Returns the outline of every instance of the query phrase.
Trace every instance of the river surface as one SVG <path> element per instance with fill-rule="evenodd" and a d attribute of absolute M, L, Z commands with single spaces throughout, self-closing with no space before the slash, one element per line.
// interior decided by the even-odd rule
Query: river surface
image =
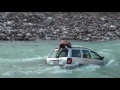
<path fill-rule="evenodd" d="M 67 69 L 61 68 L 58 66 L 49 66 L 45 64 L 45 59 L 49 52 L 54 48 L 58 47 L 59 43 L 59 41 L 57 40 L 42 40 L 38 41 L 12 41 L 14 42 L 6 41 L 0 41 L 0 78 L 120 78 L 120 40 L 109 41 L 105 42 L 87 42 L 75 41 L 71 40 L 71 44 L 74 46 L 82 46 L 90 48 L 95 51 L 102 56 L 104 56 L 106 60 L 106 64 L 104 66 L 94 65 L 90 65 L 81 67 L 77 67 L 72 69 Z"/>

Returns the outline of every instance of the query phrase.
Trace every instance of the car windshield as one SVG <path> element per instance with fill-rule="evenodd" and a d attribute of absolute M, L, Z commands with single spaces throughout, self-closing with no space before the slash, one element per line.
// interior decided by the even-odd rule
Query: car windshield
<path fill-rule="evenodd" d="M 58 50 L 54 50 L 49 54 L 48 58 L 56 58 L 56 53 L 57 55 Z"/>

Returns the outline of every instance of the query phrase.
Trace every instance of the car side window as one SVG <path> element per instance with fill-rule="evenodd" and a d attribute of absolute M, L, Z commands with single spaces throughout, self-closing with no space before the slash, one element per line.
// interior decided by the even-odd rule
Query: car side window
<path fill-rule="evenodd" d="M 72 57 L 81 57 L 81 55 L 80 50 L 72 50 Z"/>
<path fill-rule="evenodd" d="M 83 56 L 83 58 L 86 58 L 91 59 L 91 56 L 89 51 L 87 50 L 82 50 Z"/>
<path fill-rule="evenodd" d="M 64 50 L 60 51 L 60 52 L 58 56 L 61 57 L 67 57 L 68 55 L 68 50 Z"/>
<path fill-rule="evenodd" d="M 93 59 L 97 59 L 100 60 L 100 56 L 96 53 L 92 51 L 90 51 L 93 58 Z"/>

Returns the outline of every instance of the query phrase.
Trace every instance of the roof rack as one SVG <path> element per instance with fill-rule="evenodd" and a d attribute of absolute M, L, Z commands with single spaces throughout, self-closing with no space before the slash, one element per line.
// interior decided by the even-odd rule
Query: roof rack
<path fill-rule="evenodd" d="M 91 48 L 87 48 L 80 46 L 75 46 L 70 48 L 79 48 L 90 49 L 91 51 Z M 53 48 L 56 49 L 60 49 L 58 48 Z"/>
<path fill-rule="evenodd" d="M 91 48 L 86 48 L 81 46 L 78 46 L 74 47 L 71 48 L 80 48 L 89 49 Z"/>
<path fill-rule="evenodd" d="M 73 46 L 75 47 L 71 47 L 74 48 L 83 48 L 80 46 Z"/>

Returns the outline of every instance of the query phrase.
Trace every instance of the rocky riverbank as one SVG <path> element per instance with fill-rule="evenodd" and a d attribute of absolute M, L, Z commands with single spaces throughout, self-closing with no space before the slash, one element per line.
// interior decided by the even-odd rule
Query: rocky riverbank
<path fill-rule="evenodd" d="M 47 39 L 54 40 L 62 38 L 66 38 L 71 40 L 75 40 L 94 41 L 102 41 L 111 40 L 120 39 L 120 13 L 118 12 L 0 12 L 0 40 L 23 40 L 27 41 L 32 40 L 37 40 L 41 39 L 45 40 Z"/>

